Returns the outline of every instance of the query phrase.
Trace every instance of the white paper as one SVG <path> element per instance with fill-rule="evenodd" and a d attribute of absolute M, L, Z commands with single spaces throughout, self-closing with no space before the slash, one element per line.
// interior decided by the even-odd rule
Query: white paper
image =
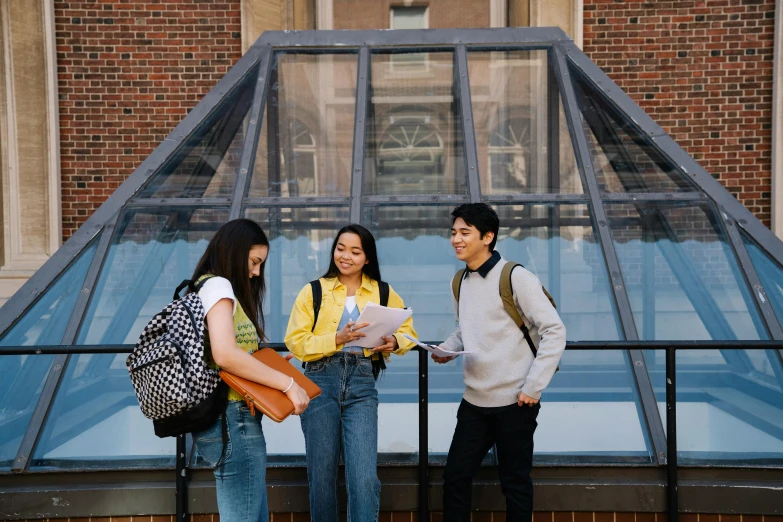
<path fill-rule="evenodd" d="M 452 351 L 436 346 L 425 344 L 421 342 L 417 339 L 413 337 L 403 333 L 403 337 L 413 342 L 418 346 L 432 353 L 438 357 L 451 357 L 474 353 L 470 350 L 456 351 Z"/>
<path fill-rule="evenodd" d="M 354 346 L 371 348 L 383 345 L 386 342 L 381 338 L 384 336 L 388 337 L 395 333 L 400 327 L 412 314 L 412 309 L 407 309 L 384 307 L 371 302 L 368 302 L 355 323 L 369 323 L 367 327 L 357 330 L 367 335 L 344 345 L 348 347 Z"/>

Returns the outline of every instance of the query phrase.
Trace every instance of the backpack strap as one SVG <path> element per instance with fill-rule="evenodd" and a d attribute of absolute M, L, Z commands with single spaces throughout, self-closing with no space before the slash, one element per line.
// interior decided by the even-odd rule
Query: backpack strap
<path fill-rule="evenodd" d="M 512 319 L 522 332 L 534 356 L 537 356 L 537 350 L 530 335 L 529 329 L 525 324 L 523 318 L 519 312 L 514 302 L 511 276 L 514 269 L 521 264 L 509 261 L 504 266 L 501 273 L 499 287 L 500 285 L 500 294 L 505 311 Z"/>
<path fill-rule="evenodd" d="M 459 300 L 461 288 L 461 283 L 464 278 L 466 270 L 467 269 L 463 268 L 458 271 L 454 276 L 452 280 L 452 292 L 454 297 L 457 304 L 456 309 L 457 317 L 459 314 Z"/>
<path fill-rule="evenodd" d="M 384 306 L 388 306 L 389 295 L 390 293 L 390 288 L 388 283 L 383 281 L 378 281 L 380 296 L 380 305 L 386 307 Z"/>
<path fill-rule="evenodd" d="M 321 285 L 320 280 L 314 280 L 309 283 L 311 287 L 313 298 L 313 309 L 314 315 L 313 326 L 311 330 L 313 332 L 318 319 L 322 298 L 322 289 Z"/>
<path fill-rule="evenodd" d="M 205 283 L 214 276 L 211 275 L 198 282 L 194 280 L 189 279 L 183 280 L 180 284 L 176 289 L 173 296 L 173 300 L 179 300 L 181 291 L 187 287 L 189 289 L 189 293 L 198 293 Z"/>

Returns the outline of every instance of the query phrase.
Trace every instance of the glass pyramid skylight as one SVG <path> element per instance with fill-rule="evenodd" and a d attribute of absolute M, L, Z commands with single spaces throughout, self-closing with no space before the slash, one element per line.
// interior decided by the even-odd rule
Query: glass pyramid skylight
<path fill-rule="evenodd" d="M 459 266 L 449 246 L 450 211 L 457 203 L 483 201 L 493 204 L 502 220 L 497 250 L 536 273 L 557 301 L 571 341 L 783 340 L 783 244 L 651 120 L 558 29 L 489 30 L 267 32 L 91 218 L 0 311 L 0 368 L 16 380 L 0 382 L 0 473 L 59 469 L 156 468 L 173 466 L 173 441 L 157 440 L 138 408 L 121 356 L 92 348 L 133 344 L 142 326 L 169 301 L 176 285 L 190 275 L 207 242 L 223 222 L 243 216 L 257 220 L 270 236 L 266 317 L 271 344 L 280 346 L 295 296 L 304 284 L 325 272 L 334 232 L 351 221 L 365 224 L 377 238 L 383 276 L 412 308 L 421 339 L 442 341 L 455 326 L 449 281 Z M 538 463 L 660 465 L 666 452 L 662 415 L 664 366 L 660 344 L 643 351 L 567 351 L 548 391 L 535 443 Z M 783 371 L 778 350 L 679 351 L 679 394 L 685 462 L 783 466 Z M 417 453 L 418 359 L 413 354 L 394 360 L 380 384 L 380 463 L 413 461 Z M 429 367 L 429 454 L 437 461 L 447 450 L 462 387 L 460 361 Z M 304 444 L 296 422 L 267 427 L 270 463 L 302 459 Z M 1 355 L 24 346 L 65 346 L 61 355 Z M 109 433 L 127 434 L 105 443 Z"/>

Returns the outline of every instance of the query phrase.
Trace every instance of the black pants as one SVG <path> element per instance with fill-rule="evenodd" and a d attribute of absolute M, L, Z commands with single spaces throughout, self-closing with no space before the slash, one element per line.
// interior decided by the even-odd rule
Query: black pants
<path fill-rule="evenodd" d="M 444 475 L 444 522 L 469 522 L 472 492 L 472 482 L 484 457 L 495 443 L 497 451 L 501 489 L 506 499 L 506 521 L 511 522 L 528 522 L 532 520 L 533 504 L 533 485 L 530 476 L 533 454 L 533 435 L 536 428 L 540 404 L 532 406 L 520 406 L 516 404 L 497 408 L 481 408 L 462 400 L 457 413 L 457 424 L 449 452 Z"/>

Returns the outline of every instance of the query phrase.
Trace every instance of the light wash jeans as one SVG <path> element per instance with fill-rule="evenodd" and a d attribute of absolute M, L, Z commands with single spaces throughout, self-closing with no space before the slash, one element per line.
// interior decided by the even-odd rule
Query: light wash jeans
<path fill-rule="evenodd" d="M 307 364 L 305 374 L 321 388 L 322 394 L 311 402 L 301 419 L 306 445 L 311 517 L 312 522 L 336 522 L 340 520 L 338 500 L 338 469 L 341 452 L 344 459 L 348 500 L 348 521 L 353 522 L 372 522 L 378 520 L 378 516 L 381 485 L 377 475 L 377 446 L 378 396 L 373 377 L 371 361 L 361 354 L 339 352 L 331 357 Z"/>
<path fill-rule="evenodd" d="M 266 488 L 266 466 L 267 462 L 266 445 L 261 424 L 262 415 L 258 412 L 252 417 L 244 401 L 229 401 L 226 410 L 228 440 L 222 462 L 214 469 L 219 514 L 222 520 L 229 522 L 267 522 L 269 518 Z M 198 451 L 209 464 L 214 466 L 220 461 L 223 448 L 222 427 L 222 413 L 213 425 L 204 431 L 193 433 L 193 439 Z"/>

